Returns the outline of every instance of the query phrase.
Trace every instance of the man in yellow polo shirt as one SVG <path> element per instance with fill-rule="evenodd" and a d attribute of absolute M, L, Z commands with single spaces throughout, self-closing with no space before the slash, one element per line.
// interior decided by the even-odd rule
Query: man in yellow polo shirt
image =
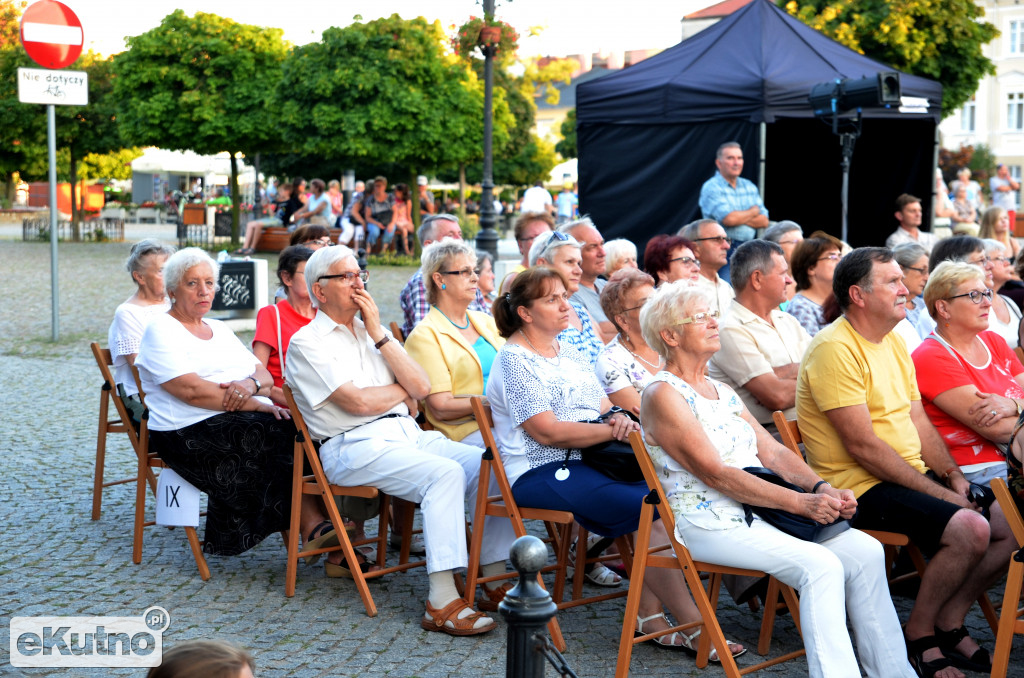
<path fill-rule="evenodd" d="M 809 465 L 833 486 L 850 488 L 857 495 L 859 511 L 853 522 L 855 527 L 904 533 L 931 558 L 905 630 L 911 661 L 922 675 L 956 678 L 964 675 L 951 666 L 990 671 L 990 654 L 978 646 L 962 626 L 965 615 L 975 599 L 1002 575 L 1014 546 L 1004 516 L 993 506 L 990 524 L 967 498 L 969 486 L 922 407 L 914 365 L 901 338 L 891 330 L 905 317 L 906 288 L 902 282 L 902 271 L 887 248 L 860 248 L 844 257 L 834 272 L 833 289 L 844 316 L 816 334 L 802 361 L 797 386 L 797 412 Z"/>

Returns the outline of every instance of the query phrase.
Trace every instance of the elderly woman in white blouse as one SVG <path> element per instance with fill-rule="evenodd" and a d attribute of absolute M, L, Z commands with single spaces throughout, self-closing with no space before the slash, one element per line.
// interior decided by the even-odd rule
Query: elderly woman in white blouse
<path fill-rule="evenodd" d="M 116 309 L 114 317 L 108 332 L 108 344 L 111 355 L 117 391 L 134 419 L 139 423 L 143 409 L 131 367 L 134 363 L 144 331 L 152 318 L 167 312 L 171 305 L 164 288 L 163 269 L 168 257 L 174 252 L 174 248 L 153 240 L 147 239 L 134 244 L 125 265 L 137 287 L 136 291 Z"/>
<path fill-rule="evenodd" d="M 1015 276 L 1012 256 L 1007 245 L 995 239 L 983 239 L 986 254 L 992 263 L 992 287 L 993 291 L 992 306 L 989 320 L 990 325 L 989 329 L 995 332 L 1004 338 L 1011 349 L 1016 348 L 1019 343 L 1019 332 L 1022 316 L 1021 310 L 1013 300 L 1006 296 L 999 293 L 1003 286 Z"/>
<path fill-rule="evenodd" d="M 733 389 L 706 376 L 707 361 L 720 349 L 717 314 L 705 292 L 676 283 L 661 286 L 648 300 L 639 318 L 646 341 L 664 358 L 665 366 L 643 392 L 641 414 L 643 435 L 664 490 L 668 506 L 676 516 L 678 536 L 697 560 L 764 571 L 800 591 L 800 614 L 810 676 L 861 677 L 843 612 L 847 612 L 857 638 L 863 670 L 869 677 L 914 677 L 887 584 L 881 544 L 860 531 L 849 529 L 820 543 L 801 540 L 773 527 L 756 515 L 748 523 L 743 504 L 783 509 L 825 524 L 854 515 L 857 502 L 851 490 L 833 488 L 818 477 L 800 457 L 781 445 L 751 416 Z M 799 493 L 762 480 L 745 471 L 744 467 L 767 467 L 807 491 Z"/>

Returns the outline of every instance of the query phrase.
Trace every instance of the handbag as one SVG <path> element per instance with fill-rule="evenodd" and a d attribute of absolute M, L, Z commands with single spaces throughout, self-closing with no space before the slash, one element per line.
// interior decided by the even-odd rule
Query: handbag
<path fill-rule="evenodd" d="M 627 482 L 637 482 L 644 481 L 643 474 L 632 448 L 629 443 L 616 440 L 611 440 L 580 449 L 583 463 L 613 480 Z M 617 413 L 623 413 L 637 421 L 635 416 L 618 407 L 614 407 L 595 420 L 590 420 L 583 423 L 605 424 L 608 418 Z M 565 463 L 569 458 L 570 451 L 567 449 Z"/>
<path fill-rule="evenodd" d="M 745 517 L 748 527 L 752 522 L 755 513 L 770 525 L 785 533 L 803 540 L 818 543 L 825 541 L 850 528 L 850 520 L 841 518 L 829 524 L 822 524 L 809 518 L 780 509 L 755 506 L 744 503 Z M 769 469 L 761 467 L 745 467 L 745 471 L 765 481 L 799 493 L 807 493 L 804 489 L 787 481 Z"/>

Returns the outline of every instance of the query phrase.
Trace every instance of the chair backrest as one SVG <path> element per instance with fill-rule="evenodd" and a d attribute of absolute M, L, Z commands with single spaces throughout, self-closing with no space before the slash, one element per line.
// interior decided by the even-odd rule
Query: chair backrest
<path fill-rule="evenodd" d="M 322 467 L 318 452 L 313 446 L 313 442 L 303 417 L 297 405 L 292 391 L 288 385 L 284 384 L 282 388 L 292 419 L 298 433 L 296 442 L 301 444 L 307 461 L 317 482 L 325 491 L 331 486 Z"/>
<path fill-rule="evenodd" d="M 123 401 L 116 391 L 116 384 L 110 368 L 113 364 L 109 349 L 101 348 L 97 342 L 92 342 L 90 346 L 104 381 L 102 389 L 113 403 L 116 411 L 121 421 L 121 426 L 114 428 L 108 427 L 108 430 L 127 433 L 131 443 L 137 452 L 146 452 L 148 439 L 148 410 L 144 411 L 140 428 L 136 430 L 131 424 L 132 419 Z M 137 375 L 137 369 L 132 365 L 133 373 Z M 142 394 L 141 387 L 139 391 L 141 400 Z"/>
<path fill-rule="evenodd" d="M 1017 542 L 1018 548 L 1024 548 L 1024 520 L 1004 479 L 998 476 L 992 480 L 990 485 L 1003 512 L 1009 524 Z"/>
<path fill-rule="evenodd" d="M 773 414 L 773 420 L 779 432 L 782 439 L 782 443 L 791 450 L 802 457 L 799 446 L 803 440 L 799 429 L 797 419 L 787 420 L 781 411 L 776 410 Z"/>
<path fill-rule="evenodd" d="M 645 443 L 639 431 L 630 432 L 629 440 L 650 492 L 654 493 L 660 498 L 664 499 L 664 492 Z M 663 522 L 664 527 L 674 545 L 678 544 L 676 537 L 675 517 L 667 503 L 663 503 L 658 515 Z M 690 558 L 687 552 L 686 559 Z"/>
<path fill-rule="evenodd" d="M 401 328 L 397 322 L 391 320 L 390 325 L 390 329 L 393 335 L 400 343 L 405 344 L 405 337 L 403 332 Z"/>
<path fill-rule="evenodd" d="M 485 449 L 480 475 L 481 479 L 488 477 L 487 471 L 492 471 L 503 496 L 511 498 L 511 487 L 502 462 L 498 446 L 493 435 L 493 418 L 490 406 L 482 396 L 474 396 L 470 398 L 473 414 L 479 426 Z M 506 501 L 506 507 L 514 524 L 522 524 L 523 520 L 520 510 L 514 501 Z"/>

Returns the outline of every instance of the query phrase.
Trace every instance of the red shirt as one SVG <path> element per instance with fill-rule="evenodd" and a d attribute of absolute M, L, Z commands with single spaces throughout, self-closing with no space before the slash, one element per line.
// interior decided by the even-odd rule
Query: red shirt
<path fill-rule="evenodd" d="M 1005 457 L 994 444 L 935 405 L 933 399 L 946 391 L 965 385 L 971 386 L 983 393 L 992 393 L 1012 398 L 1024 398 L 1024 390 L 1014 378 L 1024 371 L 1024 367 L 1002 337 L 992 331 L 983 331 L 978 335 L 990 354 L 986 365 L 974 366 L 958 355 L 951 355 L 945 344 L 932 338 L 924 340 L 912 354 L 923 405 L 928 416 L 946 443 L 953 458 L 959 466 L 1005 461 Z"/>
<path fill-rule="evenodd" d="M 306 318 L 295 311 L 286 300 L 282 299 L 275 305 L 280 313 L 281 325 L 281 339 L 282 347 L 278 347 L 277 315 L 273 306 L 269 305 L 264 307 L 258 312 L 256 330 L 253 342 L 254 349 L 257 341 L 264 343 L 271 347 L 271 351 L 268 361 L 267 368 L 273 377 L 275 386 L 279 387 L 283 386 L 283 370 L 281 362 L 282 353 L 286 356 L 290 339 L 295 332 L 309 323 L 312 318 Z"/>

